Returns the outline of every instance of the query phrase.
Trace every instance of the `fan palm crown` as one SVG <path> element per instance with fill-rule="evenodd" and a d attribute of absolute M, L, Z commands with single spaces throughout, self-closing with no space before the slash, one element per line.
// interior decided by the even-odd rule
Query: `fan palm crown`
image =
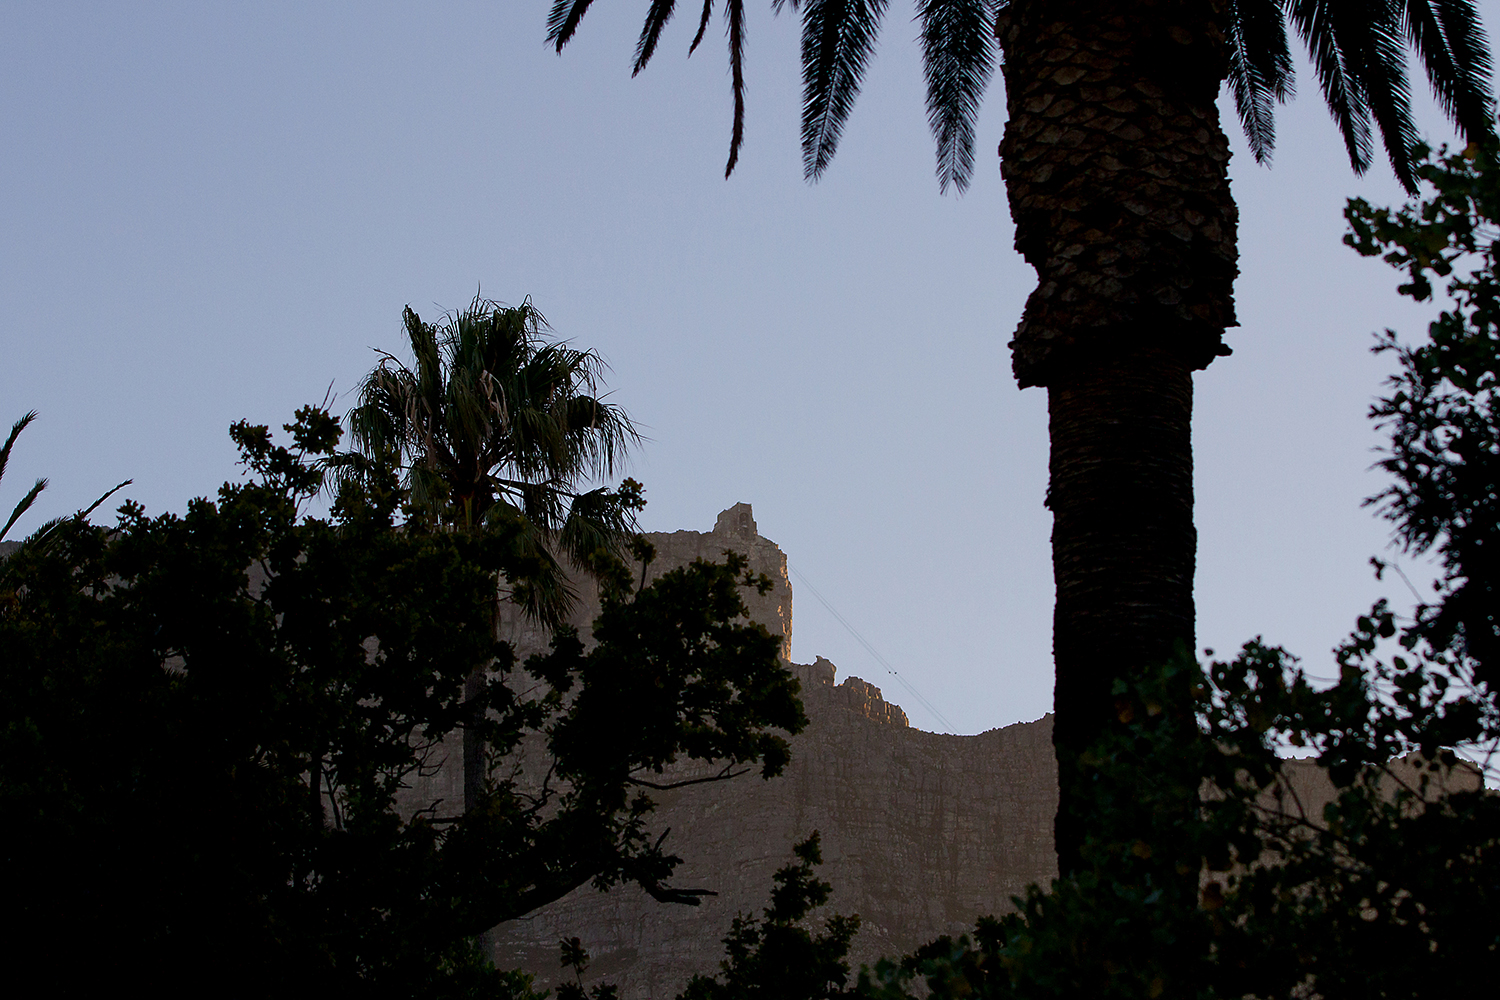
<path fill-rule="evenodd" d="M 557 570 L 557 557 L 566 556 L 587 570 L 601 549 L 614 551 L 632 531 L 640 490 L 632 481 L 617 491 L 593 484 L 617 472 L 640 435 L 626 413 L 599 393 L 605 364 L 599 355 L 550 338 L 551 328 L 529 299 L 514 307 L 477 297 L 468 307 L 429 324 L 408 306 L 402 316 L 414 360 L 410 366 L 387 352 L 364 380 L 347 420 L 355 450 L 335 457 L 334 472 L 345 477 L 369 471 L 379 459 L 400 470 L 417 517 L 470 530 L 506 517 L 520 524 L 550 572 L 551 584 L 535 586 L 528 609 L 546 620 L 559 621 L 569 601 Z"/>

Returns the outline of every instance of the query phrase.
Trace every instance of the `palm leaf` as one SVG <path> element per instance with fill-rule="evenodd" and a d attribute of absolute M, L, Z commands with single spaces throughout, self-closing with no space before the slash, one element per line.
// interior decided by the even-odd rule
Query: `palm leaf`
<path fill-rule="evenodd" d="M 121 482 L 103 494 L 88 507 L 79 511 L 74 516 L 79 520 L 85 520 L 106 501 L 121 489 L 133 484 L 133 478 Z M 1 536 L 5 532 L 0 531 Z"/>
<path fill-rule="evenodd" d="M 1288 0 L 1287 14 L 1310 51 L 1327 103 L 1345 139 L 1352 166 L 1358 174 L 1369 167 L 1372 147 L 1370 122 L 1373 118 L 1396 176 L 1410 192 L 1417 190 L 1413 152 L 1420 140 L 1412 114 L 1406 54 L 1408 45 L 1418 53 L 1441 107 L 1467 137 L 1480 138 L 1492 134 L 1487 83 L 1491 59 L 1471 0 Z"/>
<path fill-rule="evenodd" d="M 725 170 L 726 179 L 731 175 L 736 164 L 744 134 L 745 102 L 745 85 L 743 67 L 745 32 L 743 0 L 726 0 L 726 16 L 728 23 L 728 39 L 734 107 L 730 151 Z"/>
<path fill-rule="evenodd" d="M 1348 74 L 1342 44 L 1346 41 L 1336 29 L 1333 7 L 1340 0 L 1290 0 L 1288 17 L 1308 48 L 1327 105 L 1344 139 L 1351 164 L 1357 174 L 1362 174 L 1370 165 L 1371 139 L 1368 110 L 1357 79 Z"/>
<path fill-rule="evenodd" d="M 803 8 L 804 23 L 802 49 L 804 80 L 804 99 L 802 129 L 804 173 L 811 180 L 817 180 L 826 169 L 836 151 L 841 131 L 856 99 L 888 0 L 807 0 Z"/>
<path fill-rule="evenodd" d="M 1412 152 L 1421 139 L 1412 114 L 1406 56 L 1406 34 L 1399 3 L 1370 4 L 1370 13 L 1379 12 L 1379 17 L 1365 16 L 1360 31 L 1366 43 L 1360 51 L 1362 59 L 1358 69 L 1363 91 L 1395 174 L 1406 189 L 1414 193 L 1417 189 Z M 1350 11 L 1345 4 L 1341 11 Z"/>
<path fill-rule="evenodd" d="M 559 546 L 575 564 L 586 567 L 599 565 L 601 553 L 618 557 L 624 555 L 627 540 L 639 529 L 634 513 L 614 502 L 614 493 L 601 487 L 573 497 L 558 535 Z"/>
<path fill-rule="evenodd" d="M 563 48 L 572 37 L 582 19 L 594 0 L 555 0 L 547 19 L 547 41 L 555 46 L 555 50 L 560 54 Z"/>
<path fill-rule="evenodd" d="M 37 411 L 31 410 L 14 423 L 3 446 L 0 446 L 0 479 L 3 479 L 13 448 L 19 436 L 38 416 Z M 39 478 L 18 503 L 0 532 L 0 540 L 4 536 L 35 502 L 39 495 L 48 485 L 47 478 Z"/>
<path fill-rule="evenodd" d="M 676 0 L 652 0 L 637 46 L 632 76 L 639 74 L 650 60 L 656 48 L 662 30 L 674 14 Z"/>
<path fill-rule="evenodd" d="M 2 479 L 15 443 L 20 433 L 38 417 L 38 411 L 31 410 L 14 423 L 3 446 L 0 446 L 0 479 Z"/>
<path fill-rule="evenodd" d="M 0 538 L 2 540 L 16 522 L 32 506 L 39 495 L 48 486 L 48 480 L 40 477 L 16 506 L 4 526 L 0 530 Z"/>
<path fill-rule="evenodd" d="M 693 40 L 690 45 L 689 56 L 695 51 L 704 37 L 713 9 L 713 0 L 705 0 L 702 10 L 698 27 Z"/>
<path fill-rule="evenodd" d="M 1471 142 L 1494 134 L 1487 87 L 1492 67 L 1491 56 L 1476 12 L 1470 0 L 1407 0 L 1404 11 L 1407 36 L 1424 65 L 1429 80 L 1440 107 Z"/>
<path fill-rule="evenodd" d="M 1283 103 L 1293 95 L 1294 67 L 1288 43 L 1285 20 L 1280 0 L 1231 0 L 1229 27 L 1230 57 L 1228 80 L 1239 116 L 1253 155 L 1258 163 L 1269 163 L 1275 144 L 1274 112 L 1276 103 Z"/>
<path fill-rule="evenodd" d="M 995 49 L 993 0 L 921 0 L 918 7 L 927 91 L 928 120 L 937 144 L 937 171 L 942 192 L 951 184 L 961 193 L 968 187 L 974 164 L 975 123 L 981 101 L 993 71 Z"/>

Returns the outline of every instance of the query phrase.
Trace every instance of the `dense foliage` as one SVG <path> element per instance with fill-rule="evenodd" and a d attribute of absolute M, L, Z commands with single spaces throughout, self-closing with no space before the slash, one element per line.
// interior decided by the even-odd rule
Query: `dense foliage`
<path fill-rule="evenodd" d="M 1460 650 L 1492 690 L 1500 690 L 1500 453 L 1500 282 L 1496 276 L 1497 222 L 1500 218 L 1500 187 L 1488 154 L 1473 146 L 1463 153 L 1429 159 L 1420 172 L 1433 193 L 1425 201 L 1396 210 L 1376 210 L 1361 200 L 1352 202 L 1347 213 L 1352 231 L 1345 241 L 1366 256 L 1379 255 L 1408 274 L 1400 291 L 1421 302 L 1433 298 L 1433 279 L 1445 279 L 1450 305 L 1429 327 L 1429 343 L 1407 347 L 1387 330 L 1377 349 L 1397 355 L 1401 366 L 1390 393 L 1373 411 L 1389 430 L 1391 445 L 1381 465 L 1392 477 L 1392 485 L 1372 499 L 1395 524 L 1398 539 L 1412 552 L 1437 551 L 1446 572 L 1438 602 L 1418 608 L 1419 632 L 1439 648 Z"/>
<path fill-rule="evenodd" d="M 810 913 L 827 903 L 832 885 L 816 877 L 815 867 L 822 863 L 820 837 L 815 830 L 808 839 L 792 847 L 795 860 L 774 873 L 770 901 L 760 917 L 742 913 L 735 917 L 723 942 L 726 956 L 717 975 L 695 974 L 677 1000 L 836 1000 L 858 996 L 860 991 L 849 986 L 850 970 L 846 955 L 860 923 L 859 917 L 833 914 L 825 918 L 820 932 L 808 928 Z M 574 972 L 574 982 L 561 982 L 557 988 L 558 1000 L 618 1000 L 617 986 L 604 980 L 585 989 L 582 979 L 591 959 L 579 937 L 561 941 L 561 966 Z"/>
<path fill-rule="evenodd" d="M 832 886 L 814 875 L 814 867 L 822 862 L 819 834 L 815 831 L 810 838 L 794 847 L 795 861 L 776 872 L 770 903 L 760 918 L 742 914 L 735 918 L 724 941 L 726 954 L 718 976 L 696 975 L 688 984 L 680 1000 L 755 1000 L 759 998 L 790 997 L 826 1000 L 857 995 L 846 988 L 850 971 L 845 956 L 860 922 L 858 917 L 835 914 L 825 918 L 821 932 L 815 933 L 805 926 L 810 911 L 827 903 Z"/>
<path fill-rule="evenodd" d="M 507 994 L 525 983 L 478 960 L 472 937 L 584 884 L 636 883 L 660 899 L 693 903 L 698 891 L 670 883 L 676 860 L 650 825 L 651 789 L 689 778 L 781 770 L 788 758 L 784 736 L 803 726 L 795 681 L 779 663 L 777 641 L 743 620 L 739 587 L 756 584 L 737 561 L 678 569 L 634 594 L 624 565 L 613 575 L 591 649 L 563 630 L 548 653 L 520 664 L 492 630 L 496 575 L 524 582 L 537 564 L 523 527 L 498 517 L 474 532 L 396 520 L 407 495 L 391 465 L 344 483 L 327 521 L 299 513 L 323 481 L 318 459 L 332 453 L 341 429 L 325 411 L 305 407 L 290 426 L 291 446 L 275 444 L 267 428 L 238 423 L 232 430 L 251 476 L 177 515 L 150 516 L 128 502 L 111 530 L 68 519 L 41 545 L 25 545 L 7 560 L 0 592 L 0 835 L 9 915 L 5 949 L 13 968 L 47 968 L 59 993 L 135 981 L 173 992 L 414 995 Z M 490 781 L 477 810 L 442 801 L 396 801 L 412 777 L 435 767 L 477 697 L 464 686 L 476 664 L 485 665 L 480 698 Z"/>

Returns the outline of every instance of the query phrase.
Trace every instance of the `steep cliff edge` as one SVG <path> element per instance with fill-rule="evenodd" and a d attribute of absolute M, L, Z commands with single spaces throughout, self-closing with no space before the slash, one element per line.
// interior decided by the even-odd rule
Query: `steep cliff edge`
<path fill-rule="evenodd" d="M 793 762 L 784 776 L 766 782 L 748 775 L 726 786 L 697 786 L 664 796 L 654 826 L 672 830 L 668 843 L 684 860 L 675 882 L 717 891 L 699 907 L 663 906 L 632 887 L 600 893 L 588 887 L 495 931 L 497 964 L 535 971 L 544 984 L 557 977 L 558 940 L 577 935 L 594 955 L 590 975 L 614 981 L 626 997 L 672 998 L 694 972 L 715 972 L 723 955 L 721 940 L 737 912 L 758 912 L 767 904 L 773 871 L 789 861 L 791 845 L 820 830 L 825 862 L 820 873 L 834 886 L 828 912 L 859 913 L 863 923 L 852 952 L 854 969 L 883 955 L 899 955 L 939 934 L 964 932 L 979 914 L 1004 912 L 1029 882 L 1045 882 L 1056 875 L 1050 830 L 1057 803 L 1049 718 L 965 738 L 933 734 L 868 719 L 843 702 L 830 680 L 804 684 L 810 727 L 794 741 Z"/>
<path fill-rule="evenodd" d="M 817 829 L 823 838 L 823 876 L 835 886 L 828 912 L 858 913 L 864 921 L 852 954 L 854 965 L 908 950 L 938 934 L 963 931 L 982 913 L 1003 912 L 1026 885 L 1055 875 L 1051 828 L 1057 797 L 1049 718 L 964 738 L 910 729 L 904 711 L 884 700 L 878 687 L 852 676 L 837 684 L 835 665 L 820 657 L 813 665 L 791 665 L 801 681 L 809 727 L 792 741 L 794 759 L 784 775 L 766 782 L 750 774 L 728 783 L 696 786 L 662 794 L 652 827 L 671 831 L 666 845 L 683 858 L 675 883 L 717 891 L 697 907 L 662 905 L 632 887 L 602 893 L 588 887 L 493 932 L 497 965 L 527 968 L 549 985 L 558 975 L 558 940 L 577 935 L 594 956 L 589 976 L 611 980 L 626 997 L 672 998 L 692 973 L 716 971 L 723 954 L 721 940 L 738 912 L 758 912 L 767 904 L 773 871 L 789 861 L 791 846 Z M 774 586 L 764 595 L 746 594 L 751 618 L 782 638 L 784 656 L 790 652 L 792 598 L 785 553 L 758 533 L 749 504 L 738 504 L 721 513 L 712 532 L 650 533 L 657 555 L 648 579 L 698 558 L 722 559 L 725 548 L 746 554 L 752 571 L 770 576 Z M 505 621 L 506 636 L 522 653 L 542 647 L 546 634 L 517 617 Z M 597 594 L 582 585 L 576 623 L 583 627 L 597 611 Z M 446 775 L 456 793 L 458 775 Z"/>

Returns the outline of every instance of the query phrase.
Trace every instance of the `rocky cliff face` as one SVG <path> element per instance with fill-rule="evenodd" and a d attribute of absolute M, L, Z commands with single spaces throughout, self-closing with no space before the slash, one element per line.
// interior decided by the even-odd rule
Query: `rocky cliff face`
<path fill-rule="evenodd" d="M 720 513 L 713 531 L 706 533 L 685 530 L 669 533 L 646 533 L 657 554 L 646 570 L 647 584 L 671 570 L 688 565 L 695 560 L 722 561 L 726 551 L 733 550 L 747 557 L 749 571 L 769 577 L 773 586 L 763 595 L 753 590 L 741 591 L 751 620 L 765 626 L 771 634 L 782 637 L 782 657 L 790 658 L 792 618 L 791 593 L 786 557 L 775 543 L 758 535 L 750 504 L 740 503 Z M 525 617 L 514 605 L 505 605 L 501 626 L 501 638 L 511 643 L 520 658 L 547 649 L 549 634 L 543 627 Z M 568 621 L 587 639 L 589 626 L 602 610 L 597 586 L 585 578 L 575 582 L 578 601 Z"/>
<path fill-rule="evenodd" d="M 1050 831 L 1057 797 L 1049 718 L 969 737 L 932 734 L 910 728 L 903 710 L 885 701 L 877 687 L 852 676 L 836 684 L 836 667 L 820 657 L 813 665 L 791 665 L 801 680 L 809 727 L 793 741 L 793 762 L 783 776 L 766 782 L 750 774 L 728 783 L 695 786 L 660 795 L 654 826 L 671 831 L 667 844 L 684 859 L 675 883 L 717 891 L 699 907 L 662 905 L 632 887 L 601 893 L 586 887 L 528 917 L 498 927 L 493 935 L 497 965 L 533 970 L 545 986 L 558 976 L 558 940 L 577 935 L 594 956 L 589 976 L 615 982 L 625 997 L 672 998 L 694 972 L 717 972 L 723 940 L 736 913 L 758 913 L 768 902 L 773 872 L 789 861 L 792 845 L 819 830 L 825 862 L 820 873 L 835 886 L 827 912 L 859 913 L 864 924 L 854 944 L 853 965 L 909 950 L 939 934 L 962 932 L 980 914 L 1006 911 L 1028 883 L 1049 880 L 1056 872 Z M 758 534 L 749 504 L 738 504 L 721 513 L 713 531 L 650 534 L 657 551 L 648 579 L 698 558 L 721 559 L 728 548 L 748 556 L 751 570 L 773 579 L 766 595 L 746 594 L 751 618 L 784 639 L 784 656 L 790 652 L 792 598 L 784 552 Z M 544 645 L 546 634 L 517 616 L 505 621 L 506 636 L 523 655 Z M 460 798 L 461 779 L 447 767 L 418 796 Z M 575 623 L 583 627 L 598 612 L 597 594 L 583 586 Z"/>
<path fill-rule="evenodd" d="M 854 969 L 883 955 L 899 955 L 942 933 L 963 933 L 979 914 L 1005 912 L 1029 882 L 1044 882 L 1056 874 L 1050 829 L 1056 806 L 1056 783 L 1050 743 L 1050 719 L 969 737 L 942 736 L 870 719 L 843 700 L 828 668 L 822 679 L 803 667 L 810 727 L 794 741 L 794 761 L 784 776 L 764 782 L 748 776 L 726 786 L 697 786 L 664 796 L 655 823 L 672 831 L 668 843 L 684 858 L 676 883 L 718 891 L 699 907 L 663 906 L 631 887 L 600 893 L 588 887 L 495 931 L 496 963 L 535 971 L 544 985 L 557 976 L 558 940 L 577 935 L 595 957 L 589 975 L 617 983 L 623 997 L 674 998 L 694 972 L 716 972 L 723 953 L 721 941 L 736 913 L 757 913 L 768 904 L 772 873 L 790 860 L 791 845 L 820 830 L 825 862 L 820 873 L 834 888 L 827 912 L 858 913 L 863 922 L 852 953 Z"/>

